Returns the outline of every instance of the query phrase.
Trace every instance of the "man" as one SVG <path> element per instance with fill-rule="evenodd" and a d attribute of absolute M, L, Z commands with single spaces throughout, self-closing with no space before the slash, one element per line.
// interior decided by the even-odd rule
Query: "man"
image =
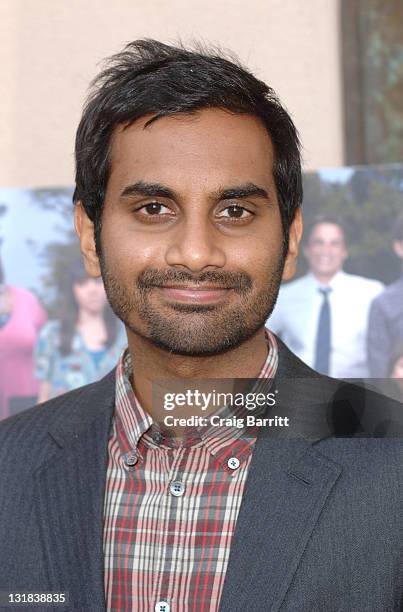
<path fill-rule="evenodd" d="M 294 272 L 301 231 L 301 176 L 298 138 L 293 123 L 271 89 L 235 63 L 217 55 L 167 46 L 155 41 L 136 41 L 115 57 L 96 82 L 77 132 L 76 161 L 75 221 L 87 270 L 94 277 L 102 276 L 111 306 L 127 327 L 128 347 L 114 370 L 101 381 L 61 396 L 0 424 L 0 540 L 2 544 L 1 593 L 51 593 L 54 611 L 65 596 L 71 611 L 156 611 L 359 610 L 398 610 L 401 602 L 401 474 L 402 446 L 399 440 L 336 439 L 330 434 L 364 432 L 361 411 L 362 392 L 347 397 L 343 386 L 310 370 L 263 326 L 275 303 L 281 278 L 288 280 Z M 235 427 L 177 427 L 173 433 L 161 425 L 161 403 L 154 400 L 155 385 L 196 378 L 204 385 L 212 378 L 234 387 L 251 377 L 272 400 L 276 390 L 285 397 L 267 413 L 276 423 L 280 412 L 296 424 L 292 436 Z M 237 408 L 226 404 L 217 410 L 221 414 L 236 414 Z"/>
<path fill-rule="evenodd" d="M 385 289 L 385 291 L 374 300 L 370 308 L 368 335 L 368 357 L 371 376 L 377 378 L 389 377 L 390 373 L 390 361 L 395 348 L 395 344 L 403 340 L 403 272 L 401 277 L 395 282 Z M 403 210 L 398 217 L 395 225 L 393 249 L 397 257 L 401 260 L 403 269 Z"/>
<path fill-rule="evenodd" d="M 382 290 L 383 286 L 381 282 L 345 273 L 342 268 L 348 256 L 344 229 L 340 221 L 331 217 L 321 216 L 316 219 L 311 228 L 304 251 L 309 267 L 308 274 L 282 287 L 275 311 L 268 322 L 270 329 L 279 334 L 284 341 L 303 361 L 321 373 L 342 378 L 358 378 L 368 376 L 366 341 L 368 314 L 371 302 Z"/>

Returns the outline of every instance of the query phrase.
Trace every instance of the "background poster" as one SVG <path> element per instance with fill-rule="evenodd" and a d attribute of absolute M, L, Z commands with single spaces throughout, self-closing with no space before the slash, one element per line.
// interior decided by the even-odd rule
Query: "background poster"
<path fill-rule="evenodd" d="M 35 349 L 43 326 L 58 319 L 62 310 L 68 303 L 60 292 L 61 287 L 80 257 L 73 224 L 72 188 L 54 188 L 41 189 L 0 189 L 0 260 L 3 271 L 3 287 L 17 287 L 33 295 L 45 315 L 36 313 L 34 338 L 21 338 L 21 332 L 14 338 L 8 332 L 14 315 L 1 319 L 0 336 L 0 396 L 4 389 L 7 363 L 15 362 L 14 371 L 18 368 L 19 358 L 29 362 L 31 382 L 27 381 L 20 395 L 13 392 L 12 409 L 4 398 L 0 419 L 33 404 L 38 398 L 37 382 L 35 378 Z M 396 281 L 402 274 L 402 261 L 392 252 L 393 234 L 397 217 L 403 210 L 403 164 L 379 166 L 348 167 L 305 173 L 303 213 L 307 230 L 318 214 L 338 216 L 345 226 L 349 255 L 344 266 L 345 272 L 382 282 L 386 286 Z M 75 375 L 69 374 L 73 386 L 83 385 L 83 378 L 77 375 L 77 361 L 70 360 L 65 367 L 75 369 Z M 301 253 L 296 278 L 307 274 L 308 266 L 306 258 Z M 113 356 L 115 358 L 124 345 L 125 339 L 120 326 Z M 110 361 L 110 369 L 115 365 Z"/>

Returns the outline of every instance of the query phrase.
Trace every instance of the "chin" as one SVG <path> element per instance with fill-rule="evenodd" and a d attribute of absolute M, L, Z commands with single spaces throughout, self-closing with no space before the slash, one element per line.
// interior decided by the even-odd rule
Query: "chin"
<path fill-rule="evenodd" d="M 196 342 L 192 343 L 192 342 L 183 343 L 179 342 L 177 343 L 170 341 L 166 341 L 163 339 L 154 337 L 149 339 L 153 344 L 162 350 L 172 355 L 200 358 L 218 355 L 228 352 L 240 344 L 240 343 L 231 344 L 225 343 L 216 344 L 208 346 L 203 346 Z"/>
<path fill-rule="evenodd" d="M 339 269 L 329 268 L 319 268 L 321 269 L 317 269 L 316 273 L 319 275 L 330 276 L 330 277 L 334 275 L 338 272 Z"/>
<path fill-rule="evenodd" d="M 229 326 L 229 321 L 212 321 L 207 325 L 201 323 L 192 325 L 190 321 L 186 324 L 185 320 L 179 325 L 172 325 L 172 321 L 164 319 L 154 319 L 152 323 L 150 322 L 146 331 L 141 331 L 136 327 L 129 325 L 129 329 L 135 334 L 162 350 L 172 355 L 192 357 L 206 357 L 223 354 L 237 347 L 258 333 L 263 326 L 266 319 L 262 322 L 256 320 L 245 326 L 244 321 L 235 325 Z M 220 329 L 231 330 L 224 334 L 219 333 Z"/>

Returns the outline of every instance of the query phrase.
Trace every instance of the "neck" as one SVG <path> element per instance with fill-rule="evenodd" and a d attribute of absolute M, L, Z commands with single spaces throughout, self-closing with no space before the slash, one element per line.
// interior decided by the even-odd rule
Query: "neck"
<path fill-rule="evenodd" d="M 337 272 L 330 275 L 322 274 L 314 272 L 313 271 L 313 275 L 320 284 L 324 286 L 328 286 L 332 280 L 336 275 L 340 271 L 337 271 Z"/>
<path fill-rule="evenodd" d="M 79 310 L 77 323 L 78 327 L 84 327 L 95 323 L 99 323 L 99 321 L 103 320 L 103 316 L 101 312 L 94 312 L 82 309 Z"/>
<path fill-rule="evenodd" d="M 132 386 L 142 406 L 157 420 L 162 416 L 161 406 L 155 406 L 155 388 L 153 396 L 153 382 L 167 379 L 167 386 L 163 388 L 159 386 L 158 396 L 170 389 L 168 381 L 182 379 L 184 389 L 188 386 L 187 381 L 198 379 L 227 379 L 252 378 L 257 377 L 267 356 L 267 344 L 263 327 L 253 337 L 233 349 L 218 355 L 202 357 L 192 357 L 172 354 L 162 350 L 149 341 L 127 330 L 129 347 L 133 364 L 133 375 Z M 175 392 L 179 387 L 175 385 Z"/>

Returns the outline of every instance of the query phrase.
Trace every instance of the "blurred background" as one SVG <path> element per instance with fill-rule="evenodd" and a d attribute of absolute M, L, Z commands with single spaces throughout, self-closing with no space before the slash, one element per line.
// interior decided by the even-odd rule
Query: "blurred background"
<path fill-rule="evenodd" d="M 358 299 L 344 306 L 357 322 L 356 337 L 351 338 L 352 351 L 367 351 L 371 302 L 388 287 L 402 282 L 393 293 L 393 313 L 379 305 L 374 324 L 379 332 L 382 311 L 383 336 L 372 338 L 378 352 L 386 333 L 389 341 L 382 350 L 388 365 L 370 367 L 370 359 L 362 366 L 360 375 L 389 376 L 394 370 L 389 362 L 403 336 L 403 306 L 399 309 L 399 295 L 403 304 L 403 236 L 396 235 L 396 225 L 403 208 L 403 5 L 402 0 L 257 0 L 151 1 L 116 0 L 113 4 L 98 0 L 3 0 L 0 4 L 1 77 L 0 82 L 0 261 L 1 265 L 0 294 L 0 418 L 46 398 L 99 377 L 108 369 L 126 341 L 119 326 L 113 331 L 107 306 L 77 268 L 77 245 L 73 230 L 71 197 L 74 177 L 74 137 L 88 85 L 100 68 L 104 58 L 120 50 L 128 41 L 148 36 L 168 43 L 202 41 L 230 49 L 258 76 L 274 88 L 292 116 L 300 132 L 303 149 L 307 237 L 319 213 L 327 215 L 335 226 L 342 219 L 342 239 L 349 251 L 340 268 L 343 273 L 378 283 L 365 304 Z M 307 305 L 312 328 L 311 350 L 302 354 L 314 366 L 314 345 L 318 340 L 321 303 L 317 301 Z M 313 275 L 312 261 L 301 256 L 297 278 Z M 85 332 L 85 321 L 98 321 L 98 335 Z M 10 382 L 21 367 L 26 369 L 26 382 Z M 66 317 L 67 294 L 71 297 L 75 316 Z M 80 287 L 88 287 L 88 301 L 79 300 Z M 22 319 L 26 322 L 31 312 L 30 330 L 23 331 Z M 276 329 L 287 341 L 291 331 Z M 301 338 L 291 347 L 297 354 Z M 18 302 L 24 303 L 26 311 L 18 311 Z M 402 242 L 402 258 L 395 245 Z M 288 301 L 286 292 L 279 308 Z M 341 375 L 328 366 L 329 374 Z M 356 371 L 347 367 L 343 375 Z"/>

